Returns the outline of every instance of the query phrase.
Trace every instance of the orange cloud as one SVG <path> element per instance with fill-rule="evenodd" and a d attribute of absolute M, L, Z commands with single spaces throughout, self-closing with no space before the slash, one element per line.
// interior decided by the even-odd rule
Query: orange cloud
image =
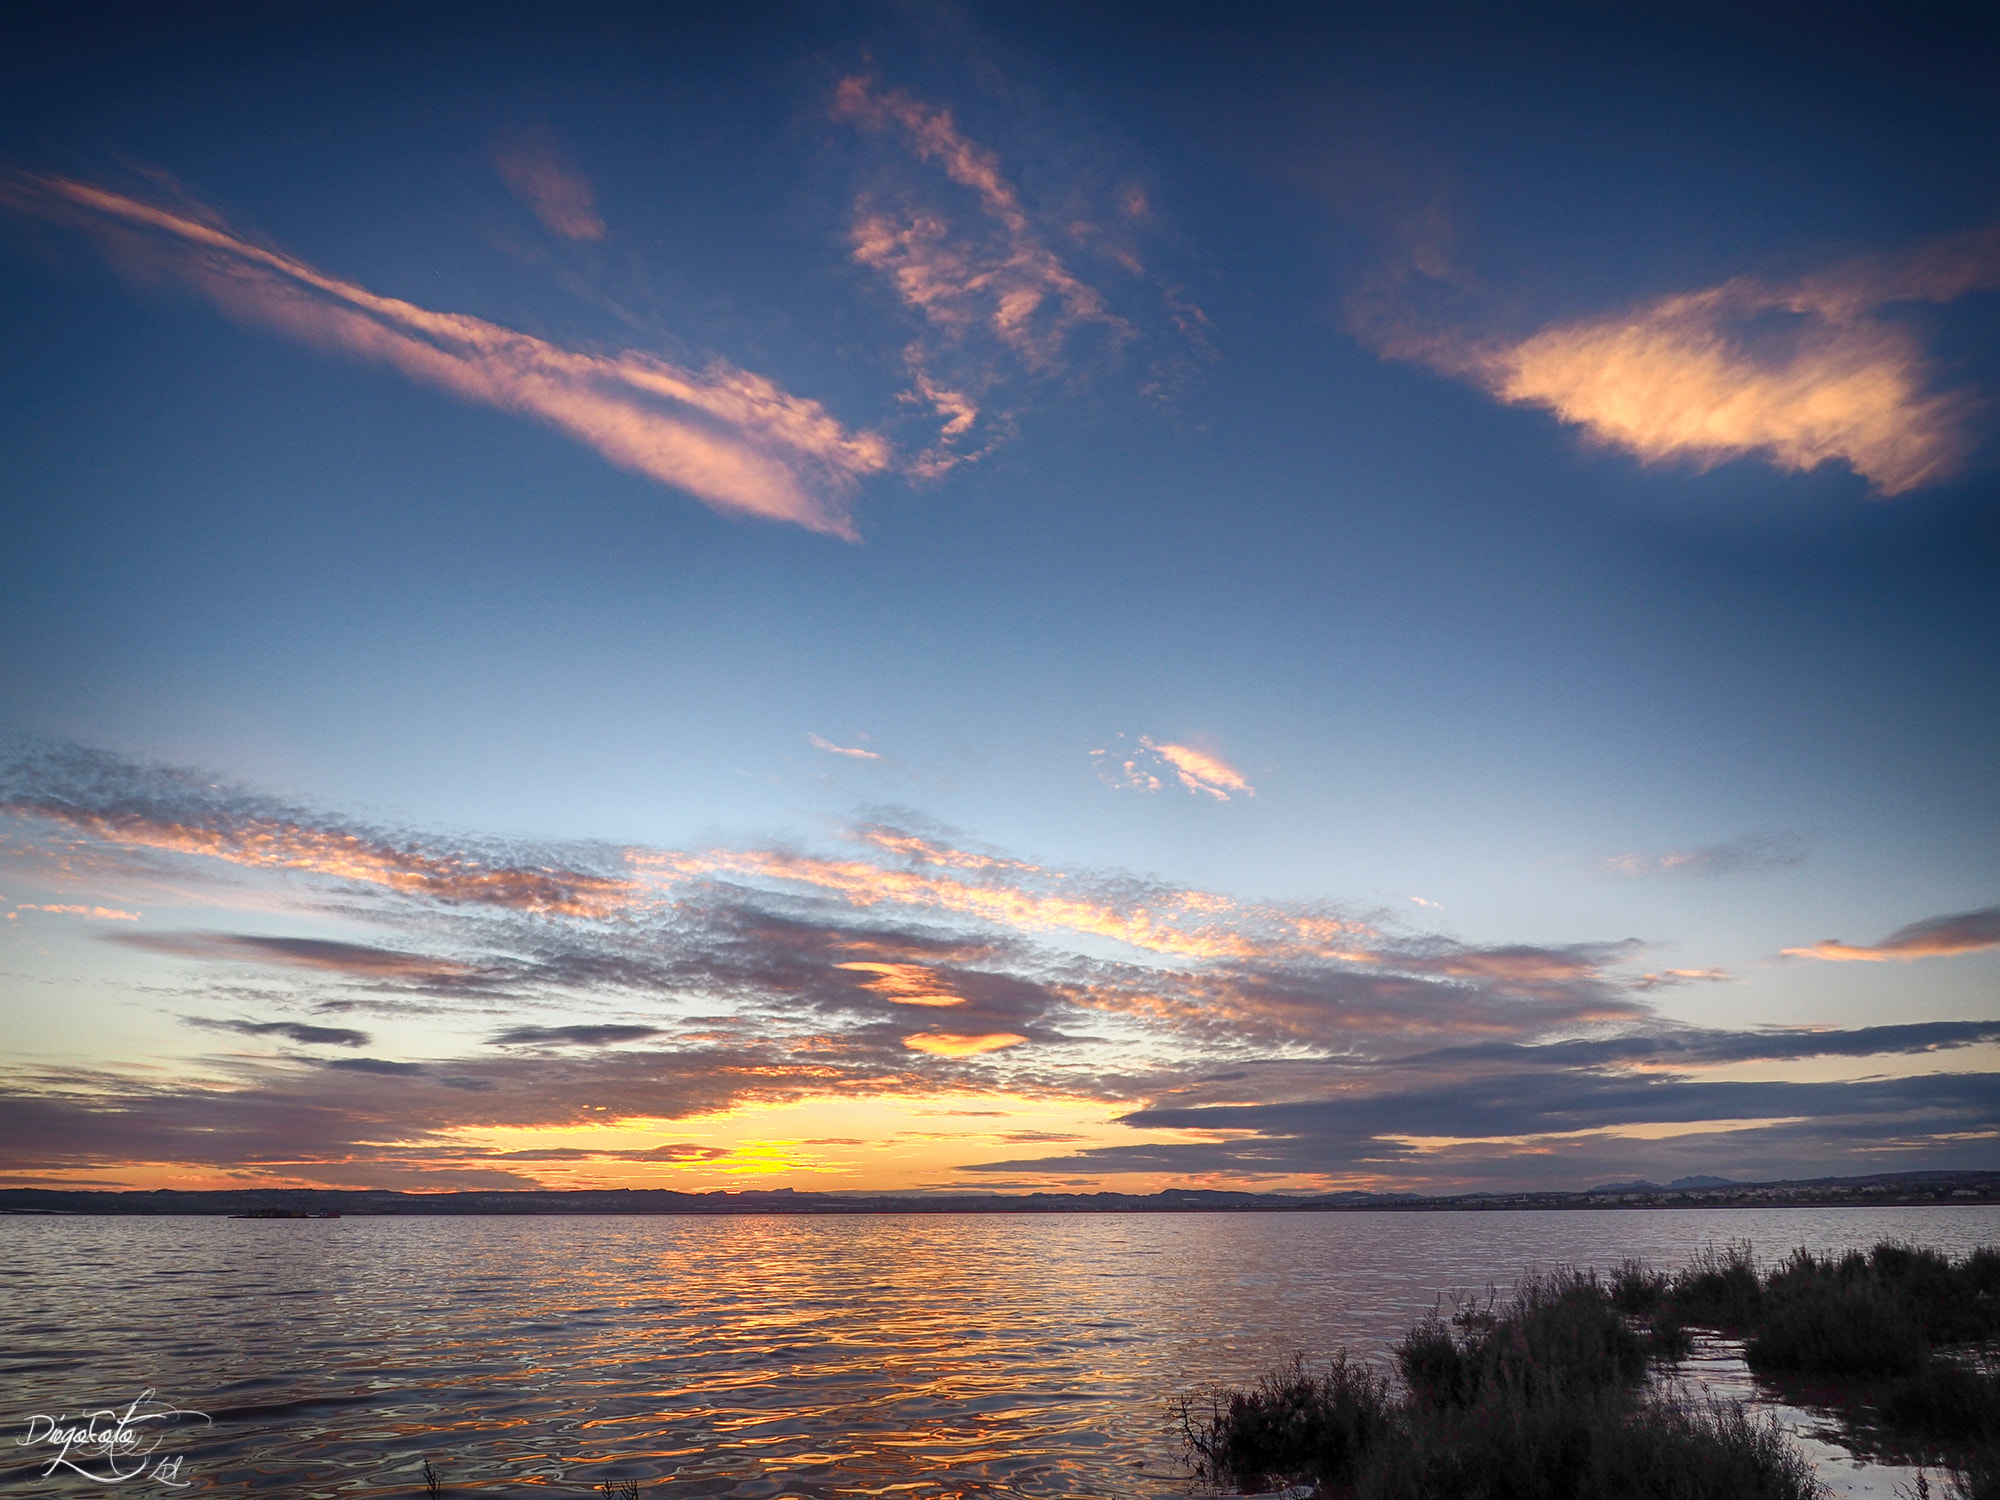
<path fill-rule="evenodd" d="M 1914 960 L 1919 958 L 1956 956 L 2000 946 L 2000 907 L 1989 908 L 1920 921 L 1897 930 L 1879 944 L 1871 946 L 1857 946 L 1830 939 L 1811 946 L 1783 950 L 1785 955 L 1835 961 L 1881 962 Z"/>
<path fill-rule="evenodd" d="M 15 911 L 37 911 L 45 913 L 75 915 L 96 920 L 111 920 L 138 921 L 143 914 L 99 906 L 91 906 L 60 904 L 26 904 L 15 907 Z"/>
<path fill-rule="evenodd" d="M 535 140 L 496 154 L 495 167 L 511 191 L 524 202 L 548 229 L 567 238 L 592 241 L 604 238 L 606 225 L 596 212 L 592 184 L 566 167 L 549 143 Z"/>
<path fill-rule="evenodd" d="M 952 1058 L 979 1055 L 1011 1047 L 1026 1042 L 1026 1037 L 1012 1033 L 993 1033 L 971 1036 L 940 1032 L 911 1034 L 903 1039 L 904 1047 L 934 1055 Z"/>
<path fill-rule="evenodd" d="M 621 908 L 638 888 L 635 883 L 551 867 L 494 866 L 463 858 L 433 856 L 341 833 L 266 818 L 209 826 L 129 815 L 111 816 L 37 806 L 28 810 L 63 821 L 99 839 L 114 843 L 217 858 L 240 866 L 289 869 L 357 881 L 443 901 L 484 903 L 530 912 L 599 918 Z"/>
<path fill-rule="evenodd" d="M 964 997 L 950 991 L 932 969 L 920 964 L 865 961 L 849 961 L 835 966 L 843 970 L 873 973 L 876 977 L 862 982 L 862 987 L 896 1003 L 932 1007 L 949 1007 L 965 1004 Z"/>
<path fill-rule="evenodd" d="M 1254 788 L 1232 767 L 1215 755 L 1174 743 L 1156 743 L 1142 736 L 1140 744 L 1156 753 L 1170 764 L 1181 783 L 1192 793 L 1204 793 L 1220 801 L 1228 801 L 1230 791 L 1254 796 Z"/>
<path fill-rule="evenodd" d="M 899 126 L 917 159 L 939 166 L 951 181 L 971 191 L 996 232 L 990 242 L 959 233 L 945 214 L 930 208 L 894 214 L 863 199 L 857 203 L 853 240 L 855 260 L 888 274 L 902 300 L 935 324 L 959 335 L 982 326 L 1032 369 L 1057 368 L 1064 342 L 1075 328 L 1091 322 L 1125 335 L 1130 327 L 1109 312 L 1100 293 L 1074 276 L 1037 233 L 1015 189 L 1001 174 L 997 156 L 962 135 L 949 109 L 934 108 L 900 92 L 874 93 L 867 78 L 849 77 L 836 90 L 832 117 L 875 131 Z M 970 404 L 952 391 L 960 405 L 946 404 L 954 424 Z"/>
<path fill-rule="evenodd" d="M 1681 458 L 1702 468 L 1753 455 L 1785 471 L 1807 471 L 1830 459 L 1847 462 L 1879 495 L 1894 496 L 1954 475 L 1970 452 L 1975 401 L 1964 392 L 1941 388 L 1941 370 L 1910 327 L 1876 315 L 1894 304 L 1949 302 L 1971 291 L 2000 286 L 2000 228 L 1947 238 L 1905 255 L 1855 260 L 1786 285 L 1739 277 L 1714 288 L 1656 299 L 1615 315 L 1555 324 L 1517 343 L 1480 345 L 1453 335 L 1397 329 L 1378 341 L 1391 356 L 1416 359 L 1479 383 L 1503 401 L 1540 406 L 1603 443 L 1652 462 Z"/>
<path fill-rule="evenodd" d="M 685 491 L 717 511 L 785 521 L 850 540 L 856 537 L 845 503 L 859 480 L 890 466 L 888 442 L 873 432 L 848 432 L 816 402 L 786 393 L 771 381 L 718 360 L 698 372 L 632 350 L 613 356 L 584 354 L 468 315 L 438 313 L 329 277 L 295 258 L 252 244 L 195 211 L 174 212 L 71 180 L 16 173 L 0 178 L 0 202 L 20 212 L 72 224 L 106 240 L 117 258 L 178 277 L 235 317 L 282 332 L 309 344 L 377 362 L 465 399 L 538 418 L 579 439 L 609 461 Z"/>

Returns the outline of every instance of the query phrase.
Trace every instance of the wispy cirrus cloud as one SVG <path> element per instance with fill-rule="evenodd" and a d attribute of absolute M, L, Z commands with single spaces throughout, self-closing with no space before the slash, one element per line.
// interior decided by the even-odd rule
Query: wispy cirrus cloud
<path fill-rule="evenodd" d="M 2000 228 L 1989 227 L 1932 242 L 1903 253 L 1858 258 L 1788 282 L 1739 277 L 1710 288 L 1657 298 L 1609 315 L 1556 322 L 1519 341 L 1495 340 L 1393 318 L 1375 318 L 1374 340 L 1385 354 L 1420 361 L 1475 382 L 1503 402 L 1542 407 L 1598 442 L 1652 462 L 1679 460 L 1704 469 L 1735 458 L 1756 457 L 1784 471 L 1806 471 L 1828 461 L 1844 461 L 1881 496 L 1897 496 L 1958 474 L 1974 448 L 1983 400 L 1951 382 L 1950 372 L 1898 310 L 2000 287 Z"/>
<path fill-rule="evenodd" d="M 554 233 L 573 240 L 594 241 L 605 237 L 607 226 L 596 210 L 594 189 L 588 179 L 565 163 L 546 133 L 531 133 L 500 148 L 494 155 L 494 167 L 513 194 L 528 206 L 542 224 Z"/>
<path fill-rule="evenodd" d="M 1711 877 L 1764 873 L 1798 865 L 1807 858 L 1808 848 L 1804 838 L 1786 831 L 1763 831 L 1743 836 L 1723 843 L 1655 853 L 1624 853 L 1600 858 L 1596 867 L 1600 873 L 1627 876 L 1675 873 Z"/>
<path fill-rule="evenodd" d="M 57 915 L 70 915 L 83 917 L 90 920 L 109 920 L 138 922 L 144 914 L 96 905 L 68 904 L 25 904 L 17 906 L 6 914 L 9 920 L 15 919 L 16 912 L 26 911 Z"/>
<path fill-rule="evenodd" d="M 860 747 L 843 746 L 828 740 L 815 733 L 808 733 L 807 740 L 812 746 L 823 751 L 852 759 L 867 761 L 879 761 L 883 759 L 882 754 Z"/>
<path fill-rule="evenodd" d="M 15 213 L 69 226 L 97 240 L 115 263 L 179 280 L 237 319 L 278 331 L 307 344 L 393 368 L 408 377 L 473 402 L 536 418 L 578 439 L 612 463 L 684 491 L 719 512 L 783 521 L 849 540 L 856 538 L 848 504 L 860 480 L 891 467 L 893 450 L 878 433 L 848 430 L 816 401 L 791 395 L 772 381 L 717 359 L 699 371 L 635 351 L 593 355 L 467 315 L 436 312 L 328 275 L 295 257 L 254 243 L 199 206 L 167 208 L 71 179 L 11 171 L 0 178 L 0 204 Z"/>
<path fill-rule="evenodd" d="M 879 91 L 870 78 L 844 78 L 835 91 L 833 117 L 871 131 L 896 130 L 920 161 L 939 167 L 952 182 L 969 191 L 987 227 L 983 234 L 965 232 L 940 210 L 887 209 L 865 197 L 857 204 L 853 238 L 855 259 L 890 276 L 900 298 L 936 325 L 957 335 L 982 327 L 1033 369 L 1052 369 L 1061 363 L 1065 343 L 1076 330 L 1092 323 L 1118 334 L 1130 334 L 1129 325 L 1109 312 L 1104 297 L 1073 274 L 1037 231 L 1015 187 L 1003 176 L 997 155 L 964 136 L 949 109 L 930 105 L 900 91 Z"/>
<path fill-rule="evenodd" d="M 2000 946 L 2000 906 L 1922 920 L 1902 927 L 1876 945 L 1850 945 L 1833 938 L 1809 946 L 1784 949 L 1785 955 L 1835 961 L 1888 962 L 1963 955 Z"/>
<path fill-rule="evenodd" d="M 1162 277 L 1139 251 L 1160 233 L 1148 193 L 1128 176 L 1114 184 L 1088 183 L 1075 167 L 1039 162 L 1041 179 L 1063 183 L 1053 202 L 1035 202 L 1021 185 L 1022 161 L 1004 171 L 1000 153 L 969 135 L 952 109 L 858 75 L 839 81 L 829 113 L 865 140 L 885 146 L 852 202 L 849 241 L 853 262 L 882 276 L 919 329 L 902 353 L 908 385 L 900 400 L 936 421 L 936 438 L 907 465 L 918 476 L 934 476 L 985 456 L 1011 435 L 1034 387 L 1102 370 L 1134 350 L 1149 350 L 1141 394 L 1170 400 L 1211 351 L 1208 318 L 1179 285 Z"/>

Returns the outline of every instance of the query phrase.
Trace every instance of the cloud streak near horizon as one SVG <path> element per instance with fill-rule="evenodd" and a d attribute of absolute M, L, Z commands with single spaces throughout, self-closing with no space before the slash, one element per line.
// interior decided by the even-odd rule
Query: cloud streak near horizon
<path fill-rule="evenodd" d="M 277 331 L 305 344 L 393 368 L 409 378 L 472 402 L 535 418 L 586 444 L 611 463 L 688 493 L 717 512 L 786 522 L 852 541 L 857 535 L 848 506 L 859 481 L 893 466 L 891 445 L 876 432 L 848 430 L 819 404 L 718 358 L 699 371 L 636 351 L 593 355 L 468 315 L 436 312 L 328 275 L 294 257 L 251 242 L 200 205 L 170 209 L 67 178 L 11 171 L 0 178 L 0 204 L 17 215 L 65 225 L 95 240 L 114 265 L 185 284 L 235 319 Z"/>
<path fill-rule="evenodd" d="M 143 882 L 208 893 L 203 927 L 149 923 L 98 938 L 156 962 L 147 986 L 171 995 L 182 1024 L 239 1039 L 237 1051 L 133 1070 L 41 1065 L 0 1086 L 4 1171 L 101 1173 L 125 1155 L 274 1180 L 529 1185 L 536 1160 L 725 1170 L 716 1151 L 634 1145 L 603 1130 L 805 1105 L 928 1097 L 1092 1100 L 1122 1110 L 1124 1145 L 1058 1135 L 1059 1156 L 970 1162 L 959 1170 L 1055 1182 L 1152 1175 L 1327 1186 L 1524 1179 L 1694 1149 L 1681 1138 L 1736 1140 L 1746 1161 L 1810 1147 L 1827 1163 L 1860 1161 L 1884 1139 L 1983 1140 L 1993 1112 L 1973 1085 L 1909 1078 L 1810 1085 L 1704 1075 L 1748 1063 L 1936 1054 L 2000 1043 L 2000 1022 L 1937 1022 L 1847 1031 L 1730 1032 L 1673 1026 L 1647 998 L 1660 983 L 1726 977 L 1713 970 L 1643 971 L 1644 943 L 1468 943 L 1327 904 L 1258 902 L 1112 872 L 1057 868 L 877 822 L 847 829 L 842 852 L 762 847 L 684 851 L 605 845 L 505 849 L 382 830 L 174 770 L 53 746 L 0 766 L 0 868 L 65 887 Z M 1882 948 L 1959 952 L 2000 942 L 1992 911 L 1912 924 Z M 314 933 L 216 931 L 212 906 L 245 899 L 244 878 L 258 882 L 255 911 L 321 927 Z M 375 1050 L 362 1056 L 256 1051 L 257 1045 Z M 351 1024 L 370 1016 L 398 1030 L 397 1046 Z M 356 924 L 398 936 L 366 941 Z"/>

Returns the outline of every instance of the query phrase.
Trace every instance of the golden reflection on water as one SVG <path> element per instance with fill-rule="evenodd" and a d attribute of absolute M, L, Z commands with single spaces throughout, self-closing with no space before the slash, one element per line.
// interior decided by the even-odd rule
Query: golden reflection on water
<path fill-rule="evenodd" d="M 837 1496 L 1168 1496 L 1188 1493 L 1165 1403 L 1199 1384 L 1244 1381 L 1296 1349 L 1325 1353 L 1341 1343 L 1378 1358 L 1442 1290 L 1508 1283 L 1529 1264 L 1613 1264 L 1633 1254 L 1670 1267 L 1707 1242 L 1748 1237 L 1775 1255 L 1803 1242 L 1820 1251 L 1901 1235 L 1961 1252 L 2000 1239 L 2000 1211 L 1915 1209 L 1552 1213 L 449 1218 L 250 1222 L 209 1219 L 0 1219 L 2 1421 L 121 1403 L 145 1389 L 215 1417 L 214 1427 L 171 1433 L 193 1495 L 221 1488 L 285 1495 L 422 1494 L 421 1463 L 432 1460 L 452 1493 L 585 1493 L 599 1484 L 637 1479 L 642 1494 L 824 1500 Z M 0 1490 L 47 1490 L 24 1450 L 0 1456 Z"/>

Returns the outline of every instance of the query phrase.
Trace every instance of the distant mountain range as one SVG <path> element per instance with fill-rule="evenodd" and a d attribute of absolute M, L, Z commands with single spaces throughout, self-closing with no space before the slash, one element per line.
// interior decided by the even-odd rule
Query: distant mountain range
<path fill-rule="evenodd" d="M 271 1219 L 348 1216 L 594 1214 L 929 1214 L 944 1213 L 1480 1211 L 1761 1205 L 2000 1204 L 2000 1171 L 1928 1170 L 1855 1177 L 1747 1183 L 1711 1176 L 1688 1176 L 1662 1186 L 1641 1180 L 1577 1190 L 1433 1195 L 1347 1191 L 1314 1196 L 1205 1189 L 1171 1189 L 1155 1194 L 1029 1192 L 907 1196 L 779 1190 L 691 1193 L 663 1189 L 482 1191 L 423 1193 L 377 1190 L 267 1188 L 217 1191 L 120 1191 L 31 1188 L 0 1189 L 0 1214 L 222 1215 Z"/>

